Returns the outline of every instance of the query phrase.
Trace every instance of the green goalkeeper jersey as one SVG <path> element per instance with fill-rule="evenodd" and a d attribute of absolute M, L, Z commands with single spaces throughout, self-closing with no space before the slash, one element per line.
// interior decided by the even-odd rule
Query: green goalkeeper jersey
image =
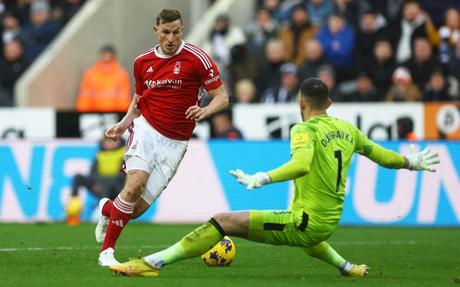
<path fill-rule="evenodd" d="M 303 211 L 321 221 L 321 223 L 332 227 L 338 224 L 343 208 L 346 179 L 352 157 L 355 152 L 366 156 L 375 162 L 390 168 L 401 168 L 404 164 L 404 157 L 390 150 L 385 149 L 367 138 L 359 129 L 347 122 L 324 114 L 312 117 L 305 122 L 295 125 L 291 130 L 291 161 L 283 166 L 268 173 L 274 182 L 294 178 L 295 194 L 291 206 L 292 211 Z M 292 173 L 296 166 L 301 165 L 307 169 L 307 173 L 299 176 Z"/>

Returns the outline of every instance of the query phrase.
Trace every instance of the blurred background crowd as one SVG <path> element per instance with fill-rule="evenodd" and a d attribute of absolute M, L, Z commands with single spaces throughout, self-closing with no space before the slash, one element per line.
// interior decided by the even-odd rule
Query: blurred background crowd
<path fill-rule="evenodd" d="M 217 63 L 234 103 L 282 103 L 295 102 L 300 82 L 309 77 L 318 77 L 328 85 L 333 100 L 337 102 L 362 102 L 457 101 L 460 97 L 460 0 L 431 1 L 427 0 L 262 0 L 257 2 L 257 8 L 252 22 L 241 27 L 225 14 L 218 16 L 207 41 L 203 46 Z M 0 0 L 1 37 L 4 50 L 0 58 L 0 106 L 14 106 L 14 85 L 17 80 L 67 23 L 88 0 Z M 123 111 L 127 108 L 132 91 L 129 76 L 132 67 L 122 67 L 117 63 L 116 48 L 109 43 L 100 49 L 100 59 L 83 74 L 79 95 L 75 101 L 76 110 L 82 112 Z M 218 115 L 212 125 L 216 137 L 240 138 L 241 134 L 232 127 L 230 113 Z M 92 93 L 104 99 L 94 104 L 88 101 Z M 121 99 L 116 106 L 109 106 L 111 97 Z"/>

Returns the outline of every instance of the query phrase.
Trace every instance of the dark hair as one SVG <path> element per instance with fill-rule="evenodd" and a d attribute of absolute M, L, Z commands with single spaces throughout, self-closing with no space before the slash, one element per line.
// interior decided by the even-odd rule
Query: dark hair
<path fill-rule="evenodd" d="M 182 20 L 181 13 L 176 9 L 162 9 L 156 19 L 156 25 L 160 25 L 162 23 L 168 23 L 173 22 L 177 20 L 180 20 L 182 24 Z"/>
<path fill-rule="evenodd" d="M 108 52 L 114 55 L 116 55 L 116 51 L 115 47 L 111 44 L 106 44 L 102 46 L 99 51 L 100 51 L 100 53 Z"/>
<path fill-rule="evenodd" d="M 311 106 L 315 108 L 325 108 L 327 101 L 329 97 L 328 95 L 329 93 L 328 88 L 325 83 L 320 80 L 316 78 L 309 78 L 305 80 L 300 84 L 300 88 L 301 96 L 310 102 Z"/>

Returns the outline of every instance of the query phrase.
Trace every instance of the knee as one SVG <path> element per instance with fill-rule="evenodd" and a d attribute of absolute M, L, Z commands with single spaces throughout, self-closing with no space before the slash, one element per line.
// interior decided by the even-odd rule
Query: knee
<path fill-rule="evenodd" d="M 145 182 L 141 180 L 135 180 L 137 179 L 127 182 L 121 193 L 123 198 L 128 201 L 133 202 L 137 201 L 142 194 L 143 191 L 145 187 Z"/>

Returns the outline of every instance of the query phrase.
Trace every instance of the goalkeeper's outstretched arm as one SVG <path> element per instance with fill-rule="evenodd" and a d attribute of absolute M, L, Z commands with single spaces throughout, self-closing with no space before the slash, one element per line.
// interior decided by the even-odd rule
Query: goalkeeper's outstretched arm
<path fill-rule="evenodd" d="M 385 167 L 390 168 L 399 169 L 403 168 L 416 171 L 426 171 L 435 172 L 434 165 L 440 162 L 438 153 L 434 153 L 428 148 L 427 148 L 419 152 L 415 151 L 415 146 L 413 145 L 410 146 L 410 151 L 408 155 L 404 156 L 391 150 L 383 148 L 383 147 L 375 143 L 374 143 L 366 148 L 365 147 L 366 152 L 362 154 L 378 164 Z"/>

